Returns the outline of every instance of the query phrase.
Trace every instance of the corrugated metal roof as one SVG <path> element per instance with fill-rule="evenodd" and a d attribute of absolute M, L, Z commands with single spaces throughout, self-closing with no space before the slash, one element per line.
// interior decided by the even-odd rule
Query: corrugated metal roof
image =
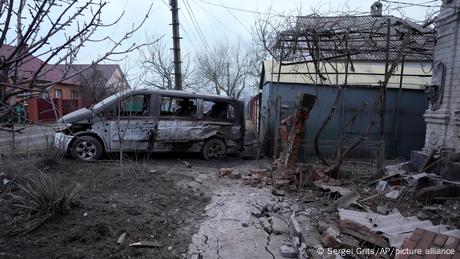
<path fill-rule="evenodd" d="M 318 16 L 302 16 L 297 18 L 296 24 L 291 29 L 280 33 L 276 47 L 287 46 L 293 51 L 293 58 L 306 49 L 314 49 L 319 55 L 318 59 L 322 58 L 341 57 L 343 58 L 345 53 L 352 53 L 351 58 L 355 60 L 376 61 L 382 61 L 386 59 L 388 21 L 390 24 L 390 35 L 389 39 L 390 53 L 390 60 L 394 60 L 399 51 L 405 37 L 410 35 L 410 39 L 403 52 L 404 57 L 408 61 L 423 61 L 427 62 L 432 61 L 435 42 L 435 30 L 430 28 L 425 28 L 415 23 L 393 16 L 336 16 L 332 17 Z M 310 41 L 310 48 L 306 42 L 305 41 Z M 316 36 L 318 41 L 314 44 Z M 344 38 L 348 39 L 346 44 Z M 294 43 L 297 47 L 292 47 Z"/>
<path fill-rule="evenodd" d="M 339 209 L 339 215 L 341 220 L 347 219 L 366 226 L 374 231 L 381 232 L 389 241 L 391 246 L 397 248 L 401 247 L 404 239 L 409 237 L 416 228 L 425 229 L 434 232 L 457 237 L 460 238 L 460 231 L 457 229 L 452 229 L 446 225 L 435 225 L 429 220 L 422 221 L 415 217 L 404 217 L 398 212 L 388 215 L 383 215 L 375 213 L 370 213 L 360 212 L 344 209 Z"/>

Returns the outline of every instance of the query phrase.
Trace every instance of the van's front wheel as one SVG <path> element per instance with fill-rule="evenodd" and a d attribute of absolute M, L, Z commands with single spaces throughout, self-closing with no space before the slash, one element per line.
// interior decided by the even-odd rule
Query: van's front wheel
<path fill-rule="evenodd" d="M 70 149 L 70 153 L 73 158 L 79 160 L 91 161 L 92 160 L 98 160 L 102 156 L 103 150 L 101 143 L 95 138 L 90 136 L 77 136 L 73 142 Z"/>
<path fill-rule="evenodd" d="M 213 138 L 213 139 L 208 140 L 204 145 L 202 151 L 203 158 L 207 160 L 214 159 L 221 159 L 225 156 L 226 152 L 226 148 L 224 143 L 222 140 Z"/>

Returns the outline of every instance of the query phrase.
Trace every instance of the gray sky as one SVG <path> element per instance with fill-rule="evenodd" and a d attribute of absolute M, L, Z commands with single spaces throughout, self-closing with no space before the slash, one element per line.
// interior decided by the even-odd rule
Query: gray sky
<path fill-rule="evenodd" d="M 211 46 L 215 41 L 228 40 L 232 41 L 239 38 L 248 41 L 251 37 L 250 30 L 258 16 L 257 12 L 264 13 L 269 12 L 279 14 L 299 14 L 306 15 L 312 13 L 312 9 L 322 12 L 348 10 L 353 14 L 367 15 L 374 1 L 351 0 L 347 1 L 341 0 L 332 1 L 312 0 L 186 0 L 178 0 L 180 9 L 179 18 L 181 26 L 180 30 L 182 39 L 181 46 L 183 55 L 193 56 L 196 52 L 204 50 L 206 43 Z M 152 10 L 148 19 L 142 29 L 136 33 L 130 42 L 142 43 L 146 41 L 147 35 L 159 37 L 164 35 L 164 39 L 169 43 L 171 38 L 171 14 L 168 6 L 169 0 L 111 0 L 103 13 L 103 20 L 107 22 L 113 21 L 124 11 L 124 15 L 120 23 L 113 27 L 99 31 L 99 35 L 110 35 L 116 38 L 124 32 L 129 31 L 132 26 L 139 23 L 145 15 L 150 5 L 152 5 Z M 404 3 L 410 3 L 434 6 L 430 8 L 404 4 L 400 1 L 383 2 L 385 13 L 401 17 L 407 17 L 419 21 L 424 20 L 427 11 L 439 10 L 440 1 L 420 0 L 405 0 Z M 83 63 L 90 62 L 97 55 L 106 51 L 102 45 L 93 46 L 89 45 L 78 55 L 78 62 Z M 134 66 L 138 59 L 138 53 L 130 53 L 127 58 L 128 66 Z M 192 16 L 196 21 L 197 26 L 192 24 Z M 199 33 L 205 39 L 200 39 Z"/>

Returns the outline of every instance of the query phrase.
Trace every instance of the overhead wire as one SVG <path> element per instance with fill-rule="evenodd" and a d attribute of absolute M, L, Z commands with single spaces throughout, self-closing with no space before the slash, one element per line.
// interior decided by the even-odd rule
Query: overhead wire
<path fill-rule="evenodd" d="M 248 28 L 232 13 L 229 8 L 225 7 L 225 9 L 237 22 L 251 34 L 253 32 Z M 220 4 L 221 2 L 222 6 L 224 6 L 220 0 L 218 0 Z"/>
<path fill-rule="evenodd" d="M 184 33 L 186 37 L 188 37 L 193 49 L 195 49 L 196 52 L 198 49 L 195 44 L 194 41 L 199 42 L 200 40 L 196 35 L 193 30 L 189 31 L 192 33 L 190 34 L 188 33 L 186 29 L 181 22 L 179 25 L 180 27 Z M 187 18 L 181 8 L 179 8 L 179 11 L 186 22 L 187 23 L 189 24 L 189 22 Z M 166 7 L 170 8 L 171 6 L 165 0 L 161 0 L 164 4 Z M 194 40 L 192 38 L 193 36 Z"/>
<path fill-rule="evenodd" d="M 406 5 L 406 7 L 420 7 L 431 8 L 433 7 L 438 8 L 442 6 L 440 5 L 427 5 L 430 3 L 437 2 L 437 0 L 432 0 L 420 3 L 415 3 L 399 1 L 387 0 L 380 0 L 380 1 L 388 3 L 404 5 Z"/>
<path fill-rule="evenodd" d="M 219 1 L 220 3 L 220 4 L 203 0 L 198 0 L 209 5 L 211 5 L 219 7 L 233 10 L 243 12 L 255 14 L 264 15 L 273 15 L 283 17 L 290 17 L 290 15 L 284 15 L 276 13 L 263 12 L 252 10 L 245 9 L 234 7 L 229 6 L 225 5 Z"/>
<path fill-rule="evenodd" d="M 188 0 L 185 0 L 184 3 L 185 8 L 188 14 L 191 19 L 193 26 L 194 26 L 198 36 L 206 49 L 210 51 L 211 49 L 205 37 L 193 12 L 193 11 L 188 2 Z"/>
<path fill-rule="evenodd" d="M 203 7 L 197 2 L 195 2 L 196 5 L 205 12 L 213 19 L 221 25 L 230 32 L 234 34 L 238 37 L 242 37 L 236 33 L 236 32 L 231 29 L 221 21 L 217 18 L 210 12 Z"/>

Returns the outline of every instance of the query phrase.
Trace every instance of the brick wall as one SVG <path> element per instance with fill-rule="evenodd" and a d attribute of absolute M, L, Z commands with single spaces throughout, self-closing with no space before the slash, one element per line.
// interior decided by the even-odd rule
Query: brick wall
<path fill-rule="evenodd" d="M 434 59 L 434 68 L 441 61 L 446 67 L 445 83 L 442 102 L 438 109 L 432 111 L 431 106 L 424 115 L 427 125 L 424 150 L 428 152 L 439 147 L 446 147 L 460 153 L 460 28 L 460 12 L 457 10 L 460 5 L 460 0 L 454 0 L 442 5 L 440 13 L 437 36 L 437 44 L 435 48 Z M 436 78 L 440 78 L 441 70 L 433 70 L 433 84 L 439 84 L 439 80 L 435 82 Z"/>

